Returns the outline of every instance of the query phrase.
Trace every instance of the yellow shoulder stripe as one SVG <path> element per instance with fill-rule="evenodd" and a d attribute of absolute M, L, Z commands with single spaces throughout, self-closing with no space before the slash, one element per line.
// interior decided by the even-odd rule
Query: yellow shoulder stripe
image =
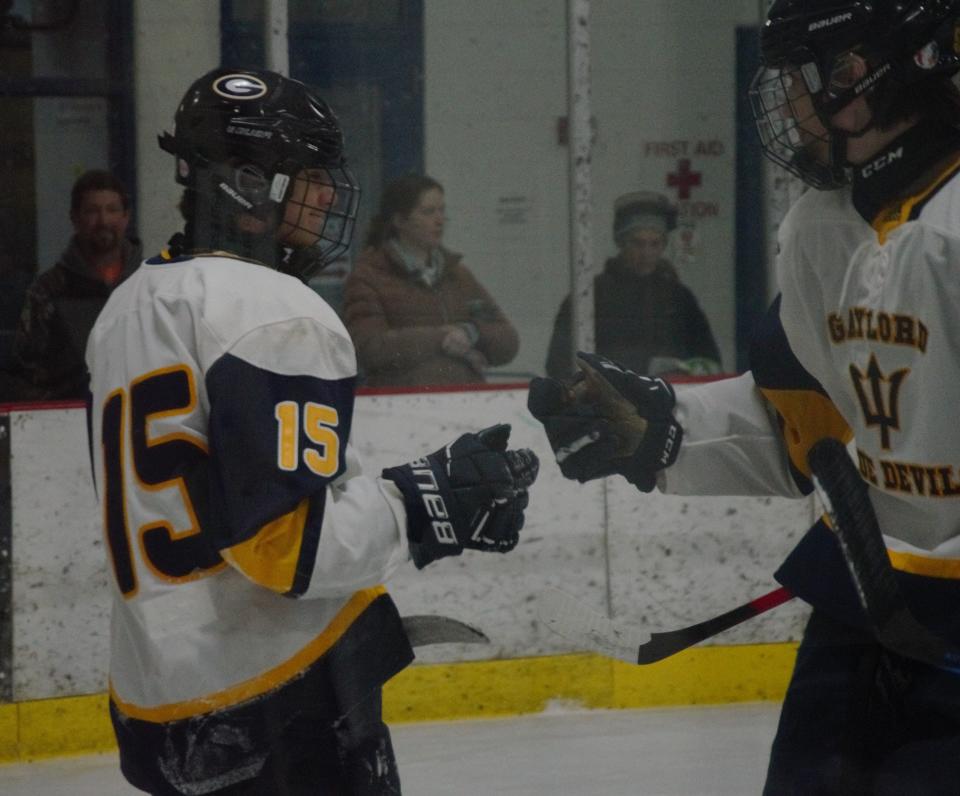
<path fill-rule="evenodd" d="M 960 168 L 960 156 L 953 161 L 922 191 L 904 200 L 898 200 L 881 210 L 871 224 L 878 236 L 879 243 L 884 244 L 887 238 L 892 231 L 908 221 L 915 206 L 928 197 Z"/>
<path fill-rule="evenodd" d="M 927 557 L 911 553 L 889 550 L 888 551 L 892 566 L 898 570 L 909 573 L 933 578 L 952 579 L 960 579 L 960 560 L 954 559 Z"/>
<path fill-rule="evenodd" d="M 832 402 L 826 397 L 813 390 L 778 390 L 761 388 L 762 394 L 777 410 L 784 420 L 784 436 L 791 462 L 796 469 L 809 478 L 811 474 L 807 462 L 807 453 L 814 443 L 824 437 L 833 437 L 847 444 L 852 438 L 852 431 Z"/>
<path fill-rule="evenodd" d="M 263 526 L 257 534 L 244 542 L 221 551 L 221 555 L 248 578 L 258 584 L 282 594 L 288 593 L 293 586 L 310 504 L 309 499 L 304 499 L 294 510 Z"/>
<path fill-rule="evenodd" d="M 952 579 L 960 579 L 960 559 L 950 558 L 939 558 L 892 550 L 887 548 L 888 557 L 893 568 L 902 572 L 931 578 Z M 833 530 L 833 523 L 829 515 L 825 513 L 821 519 Z"/>

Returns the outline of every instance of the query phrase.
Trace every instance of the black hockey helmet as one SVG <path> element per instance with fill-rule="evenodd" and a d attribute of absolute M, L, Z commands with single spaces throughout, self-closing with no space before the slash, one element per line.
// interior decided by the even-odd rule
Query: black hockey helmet
<path fill-rule="evenodd" d="M 932 78 L 953 75 L 960 67 L 958 18 L 960 14 L 960 0 L 774 0 L 761 33 L 761 67 L 752 83 L 750 95 L 765 154 L 815 188 L 836 188 L 849 181 L 846 140 L 862 134 L 884 120 L 893 88 L 905 89 Z M 837 129 L 830 119 L 860 96 L 866 97 L 872 112 L 871 121 L 862 129 L 851 132 Z M 805 147 L 811 136 L 828 142 L 830 154 L 826 163 L 814 158 Z M 850 58 L 855 55 L 864 62 L 867 71 L 856 79 L 851 79 Z M 816 135 L 803 125 L 815 116 L 826 135 Z M 798 96 L 810 99 L 806 113 L 797 105 Z"/>
<path fill-rule="evenodd" d="M 345 161 L 342 131 L 332 110 L 309 86 L 270 71 L 221 68 L 208 73 L 191 84 L 176 112 L 174 134 L 165 133 L 158 138 L 161 148 L 176 156 L 176 181 L 187 188 L 199 204 L 214 208 L 212 215 L 222 226 L 224 219 L 246 213 L 268 222 L 281 239 L 292 230 L 299 230 L 293 252 L 271 259 L 276 266 L 306 280 L 314 271 L 345 253 L 352 237 L 360 190 Z M 322 183 L 322 204 L 311 203 L 318 192 L 307 189 Z"/>

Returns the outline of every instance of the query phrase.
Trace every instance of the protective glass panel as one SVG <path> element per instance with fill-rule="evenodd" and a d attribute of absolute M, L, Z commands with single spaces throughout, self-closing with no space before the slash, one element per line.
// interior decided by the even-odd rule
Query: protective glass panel
<path fill-rule="evenodd" d="M 463 261 L 481 287 L 463 295 L 467 312 L 454 320 L 481 330 L 481 342 L 473 347 L 487 362 L 467 351 L 482 367 L 485 381 L 515 382 L 543 372 L 553 320 L 570 280 L 569 148 L 564 123 L 567 112 L 567 26 L 564 4 L 546 2 L 442 3 L 425 3 L 425 168 L 446 186 L 448 223 L 444 233 L 446 245 L 463 255 Z"/>
<path fill-rule="evenodd" d="M 747 89 L 738 75 L 753 75 L 758 7 L 755 0 L 707 4 L 697 2 L 645 3 L 616 0 L 592 5 L 592 93 L 596 132 L 593 167 L 596 345 L 598 350 L 642 372 L 696 376 L 734 371 L 743 366 L 743 352 L 738 350 L 738 312 L 753 301 L 764 303 L 763 262 L 744 262 L 751 241 L 740 239 L 740 230 L 760 229 L 760 187 L 755 170 L 757 138 L 751 117 L 740 117 Z M 752 279 L 743 280 L 747 266 L 755 269 Z"/>
<path fill-rule="evenodd" d="M 6 59 L 18 52 L 29 51 L 29 74 L 38 78 L 81 78 L 89 80 L 102 80 L 108 77 L 110 60 L 108 10 L 110 3 L 105 0 L 86 2 L 79 0 L 15 0 L 11 3 L 0 3 L 0 8 L 10 5 L 0 20 L 0 58 Z"/>
<path fill-rule="evenodd" d="M 566 15 L 563 7 L 548 3 L 339 2 L 330 4 L 290 3 L 290 75 L 314 84 L 334 108 L 344 129 L 348 157 L 363 192 L 351 251 L 311 280 L 311 285 L 340 312 L 357 346 L 364 388 L 475 387 L 524 381 L 544 370 L 554 317 L 569 285 L 568 154 L 563 123 L 566 112 Z M 255 27 L 263 14 L 249 4 L 236 3 L 238 31 Z"/>
<path fill-rule="evenodd" d="M 109 84 L 107 79 L 116 49 L 112 48 L 107 0 L 81 3 L 71 0 L 18 0 L 0 5 L 0 133 L 0 165 L 5 187 L 0 209 L 0 367 L 9 366 L 13 335 L 28 283 L 39 273 L 51 267 L 66 247 L 73 232 L 69 217 L 70 189 L 75 179 L 87 169 L 109 167 L 111 143 Z M 13 398 L 16 392 L 4 381 L 0 397 Z"/>
<path fill-rule="evenodd" d="M 578 338 L 577 323 L 591 323 L 595 348 L 641 370 L 699 376 L 745 368 L 748 332 L 768 302 L 762 210 L 762 166 L 746 90 L 756 67 L 757 4 L 751 0 L 704 9 L 701 4 L 607 2 L 591 7 L 589 54 L 593 133 L 589 257 L 599 291 L 611 292 L 620 305 L 612 308 L 603 296 L 589 314 L 571 297 L 572 241 L 569 92 L 567 9 L 555 3 L 344 2 L 326 4 L 290 3 L 289 73 L 316 86 L 338 114 L 346 135 L 348 158 L 364 192 L 350 252 L 310 282 L 344 317 L 358 344 L 365 386 L 391 388 L 512 382 L 547 373 L 569 375 Z M 226 4 L 224 59 L 264 58 L 264 5 L 238 0 Z M 415 209 L 395 181 L 408 174 L 437 182 L 442 205 L 424 208 L 443 220 L 405 216 Z M 635 281 L 631 293 L 610 271 L 629 259 L 663 263 L 657 274 L 670 282 L 651 292 Z M 378 224 L 388 232 L 377 257 L 392 269 L 399 293 L 391 295 L 385 280 L 368 274 Z M 445 292 L 445 260 L 455 252 L 472 283 L 455 296 Z M 406 181 L 406 190 L 427 195 L 434 183 Z M 414 241 L 434 222 L 433 240 Z M 648 221 L 656 229 L 638 233 Z"/>

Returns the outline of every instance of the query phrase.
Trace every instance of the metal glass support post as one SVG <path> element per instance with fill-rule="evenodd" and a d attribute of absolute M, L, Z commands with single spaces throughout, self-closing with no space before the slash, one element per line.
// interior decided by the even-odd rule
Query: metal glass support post
<path fill-rule="evenodd" d="M 288 0 L 265 0 L 264 15 L 264 35 L 266 68 L 285 76 L 289 76 L 289 50 L 288 37 L 289 17 Z"/>
<path fill-rule="evenodd" d="M 12 547 L 12 520 L 10 466 L 10 414 L 1 414 L 0 419 L 0 703 L 13 701 L 13 580 Z"/>
<path fill-rule="evenodd" d="M 593 205 L 592 196 L 592 148 L 590 50 L 590 0 L 568 0 L 568 129 L 570 219 L 571 337 L 574 349 L 570 352 L 571 364 L 576 350 L 593 351 L 595 347 L 593 281 L 592 226 Z"/>
<path fill-rule="evenodd" d="M 592 234 L 593 218 L 592 161 L 593 128 L 591 94 L 591 0 L 567 0 L 568 62 L 568 129 L 570 225 L 571 337 L 573 349 L 569 354 L 572 364 L 577 350 L 595 352 L 594 264 Z M 613 616 L 608 508 L 608 486 L 604 478 L 603 493 L 604 515 L 604 553 L 607 615 Z"/>

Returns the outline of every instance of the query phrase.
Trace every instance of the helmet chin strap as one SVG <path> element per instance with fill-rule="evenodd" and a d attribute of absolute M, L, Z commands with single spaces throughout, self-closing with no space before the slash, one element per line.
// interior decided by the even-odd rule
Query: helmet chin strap
<path fill-rule="evenodd" d="M 855 167 L 849 160 L 849 142 L 860 138 L 877 128 L 878 111 L 867 97 L 870 110 L 870 118 L 861 128 L 853 132 L 828 125 L 830 137 L 829 154 L 829 166 L 831 173 L 840 179 L 844 183 L 848 181 L 847 172 Z"/>
<path fill-rule="evenodd" d="M 306 282 L 312 276 L 322 269 L 325 264 L 317 251 L 310 247 L 298 249 L 282 247 L 283 256 L 278 265 L 278 270 L 296 276 Z"/>
<path fill-rule="evenodd" d="M 810 182 L 812 186 L 821 189 L 835 189 L 849 183 L 848 170 L 853 167 L 848 158 L 848 145 L 850 140 L 859 138 L 874 128 L 875 124 L 872 118 L 869 123 L 856 132 L 850 132 L 825 124 L 829 133 L 828 151 L 826 164 L 820 161 L 806 149 L 799 150 L 793 158 L 793 164 Z"/>
<path fill-rule="evenodd" d="M 834 129 L 831 132 L 829 152 L 829 167 L 833 175 L 843 181 L 846 179 L 846 170 L 849 166 L 848 155 L 848 143 L 851 136 L 847 132 Z"/>
<path fill-rule="evenodd" d="M 831 134 L 829 146 L 828 162 L 824 163 L 813 155 L 806 148 L 798 150 L 792 158 L 792 165 L 805 181 L 814 188 L 821 190 L 827 190 L 839 188 L 847 183 L 847 142 L 849 138 L 848 134 L 841 132 L 836 132 Z"/>

